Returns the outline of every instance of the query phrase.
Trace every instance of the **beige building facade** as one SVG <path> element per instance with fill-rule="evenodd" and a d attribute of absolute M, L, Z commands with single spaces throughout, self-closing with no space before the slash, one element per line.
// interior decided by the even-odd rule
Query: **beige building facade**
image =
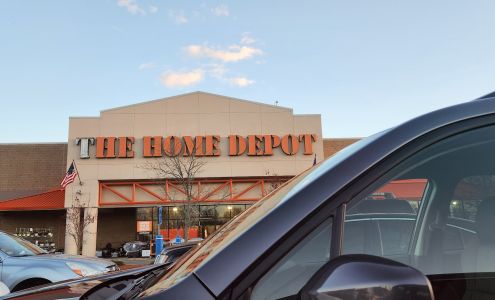
<path fill-rule="evenodd" d="M 93 256 L 99 246 L 97 242 L 99 233 L 107 229 L 98 224 L 119 213 L 119 209 L 169 207 L 180 206 L 185 196 L 173 178 L 164 178 L 148 166 L 171 157 L 182 159 L 196 158 L 205 163 L 195 178 L 195 202 L 206 206 L 225 205 L 231 211 L 233 205 L 250 205 L 266 194 L 275 180 L 285 180 L 298 174 L 324 158 L 321 121 L 321 115 L 298 115 L 293 113 L 292 109 L 201 92 L 186 94 L 102 111 L 98 117 L 70 117 L 67 153 L 67 168 L 74 161 L 80 178 L 66 187 L 64 204 L 67 209 L 82 207 L 85 215 L 93 217 L 94 221 L 89 223 L 84 230 L 82 248 L 83 255 Z M 65 236 L 65 253 L 77 253 L 77 247 L 70 235 Z M 198 221 L 197 231 L 200 236 L 207 232 L 205 217 Z M 156 227 L 156 218 L 151 217 L 152 232 L 166 227 Z M 72 219 L 66 217 L 66 231 L 75 225 Z M 167 220 L 168 231 L 177 229 Z"/>

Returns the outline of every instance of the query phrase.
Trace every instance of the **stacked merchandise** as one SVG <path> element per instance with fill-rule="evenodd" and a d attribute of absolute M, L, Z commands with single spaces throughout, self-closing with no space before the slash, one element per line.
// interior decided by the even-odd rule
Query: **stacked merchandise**
<path fill-rule="evenodd" d="M 54 228 L 16 228 L 16 232 L 15 235 L 24 239 L 38 246 L 48 252 L 52 253 L 56 251 L 56 244 L 54 240 Z"/>

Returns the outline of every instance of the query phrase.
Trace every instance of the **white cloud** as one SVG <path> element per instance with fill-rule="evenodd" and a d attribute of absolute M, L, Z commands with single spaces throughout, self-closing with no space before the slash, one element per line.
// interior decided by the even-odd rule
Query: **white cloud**
<path fill-rule="evenodd" d="M 151 5 L 150 7 L 149 5 L 149 12 L 153 14 L 157 12 L 158 12 L 158 7 L 156 6 Z"/>
<path fill-rule="evenodd" d="M 155 67 L 156 66 L 154 62 L 145 62 L 147 63 L 143 63 L 138 66 L 138 69 L 141 70 L 151 69 Z"/>
<path fill-rule="evenodd" d="M 187 18 L 184 14 L 183 11 L 178 11 L 170 10 L 169 13 L 169 17 L 177 24 L 181 25 L 189 22 Z"/>
<path fill-rule="evenodd" d="M 162 84 L 168 87 L 183 87 L 193 85 L 200 82 L 204 79 L 204 70 L 200 69 L 196 69 L 191 71 L 167 71 L 161 75 L 160 80 Z"/>
<path fill-rule="evenodd" d="M 211 10 L 213 14 L 215 14 L 217 16 L 229 16 L 229 10 L 227 6 L 225 5 L 219 5 Z"/>
<path fill-rule="evenodd" d="M 192 72 L 181 72 L 179 77 L 177 72 L 168 72 L 162 75 L 162 82 L 168 86 L 184 86 L 201 81 L 205 76 L 209 78 L 215 79 L 222 83 L 240 87 L 246 87 L 255 83 L 255 80 L 243 76 L 239 74 L 231 74 L 230 70 L 226 67 L 227 63 L 247 60 L 262 55 L 263 51 L 251 45 L 257 41 L 247 33 L 244 33 L 242 38 L 240 44 L 235 44 L 223 49 L 218 47 L 213 47 L 206 44 L 201 45 L 195 44 L 187 46 L 183 49 L 187 56 L 198 58 L 205 58 L 210 61 L 205 61 L 199 69 Z M 187 78 L 187 83 L 183 83 L 177 78 Z M 194 82 L 189 84 L 189 81 Z"/>
<path fill-rule="evenodd" d="M 231 77 L 227 76 L 230 71 L 222 64 L 210 64 L 204 66 L 206 72 L 209 76 L 218 80 L 223 83 L 234 85 L 240 87 L 245 87 L 255 83 L 255 81 L 242 76 L 236 77 Z"/>
<path fill-rule="evenodd" d="M 126 10 L 132 14 L 135 14 L 146 15 L 146 14 L 145 10 L 140 7 L 134 0 L 118 0 L 117 3 L 119 7 L 123 7 L 127 9 Z"/>
<path fill-rule="evenodd" d="M 229 79 L 229 82 L 234 85 L 241 87 L 245 87 L 250 85 L 256 82 L 254 81 L 244 77 L 237 77 Z"/>
<path fill-rule="evenodd" d="M 253 47 L 245 46 L 233 45 L 228 48 L 228 50 L 221 50 L 212 48 L 207 46 L 195 45 L 191 45 L 184 48 L 187 54 L 193 57 L 206 57 L 218 60 L 225 62 L 235 62 L 243 60 L 252 58 L 253 56 L 260 55 L 263 53 L 261 50 Z"/>
<path fill-rule="evenodd" d="M 241 41 L 241 44 L 245 45 L 249 45 L 254 43 L 257 41 L 253 38 L 252 38 L 248 32 L 244 33 L 243 33 Z"/>
<path fill-rule="evenodd" d="M 224 65 L 220 64 L 212 64 L 207 66 L 208 68 L 208 73 L 209 73 L 211 77 L 222 80 L 224 79 L 224 75 L 228 72 L 228 70 Z"/>

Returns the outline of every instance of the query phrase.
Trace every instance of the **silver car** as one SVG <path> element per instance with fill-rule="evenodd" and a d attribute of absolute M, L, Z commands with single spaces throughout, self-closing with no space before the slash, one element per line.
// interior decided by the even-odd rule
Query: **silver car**
<path fill-rule="evenodd" d="M 7 233 L 0 231 L 0 281 L 4 283 L 12 292 L 40 285 L 58 281 L 105 273 L 119 269 L 115 263 L 111 261 L 102 259 L 80 256 L 75 256 L 60 254 L 49 254 L 45 251 L 37 246 L 25 240 Z"/>

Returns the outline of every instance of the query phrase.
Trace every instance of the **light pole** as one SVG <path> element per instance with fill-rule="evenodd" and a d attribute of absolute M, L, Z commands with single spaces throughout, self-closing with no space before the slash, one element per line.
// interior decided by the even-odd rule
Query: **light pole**
<path fill-rule="evenodd" d="M 157 221 L 158 225 L 158 233 L 156 234 L 161 235 L 161 231 L 159 230 L 161 230 L 162 220 L 163 208 L 164 207 L 160 206 L 159 205 L 157 215 L 158 223 Z"/>
<path fill-rule="evenodd" d="M 232 217 L 232 211 L 233 207 L 230 205 L 228 205 L 227 208 L 229 212 L 229 219 L 233 218 Z"/>
<path fill-rule="evenodd" d="M 167 207 L 167 211 L 166 214 L 167 218 L 166 223 L 167 221 L 166 225 L 167 224 L 166 226 L 167 230 L 167 236 L 169 240 L 170 238 L 170 209 L 171 208 Z"/>
<path fill-rule="evenodd" d="M 178 217 L 177 215 L 178 209 L 177 207 L 173 207 L 173 209 L 171 210 L 173 210 L 176 226 L 176 239 L 179 234 Z"/>
<path fill-rule="evenodd" d="M 158 231 L 155 237 L 155 255 L 160 255 L 161 252 L 163 248 L 163 236 L 161 235 L 161 231 L 162 217 L 163 209 L 161 205 L 160 207 L 159 205 L 157 215 L 158 213 L 157 220 L 158 225 L 157 227 Z"/>

